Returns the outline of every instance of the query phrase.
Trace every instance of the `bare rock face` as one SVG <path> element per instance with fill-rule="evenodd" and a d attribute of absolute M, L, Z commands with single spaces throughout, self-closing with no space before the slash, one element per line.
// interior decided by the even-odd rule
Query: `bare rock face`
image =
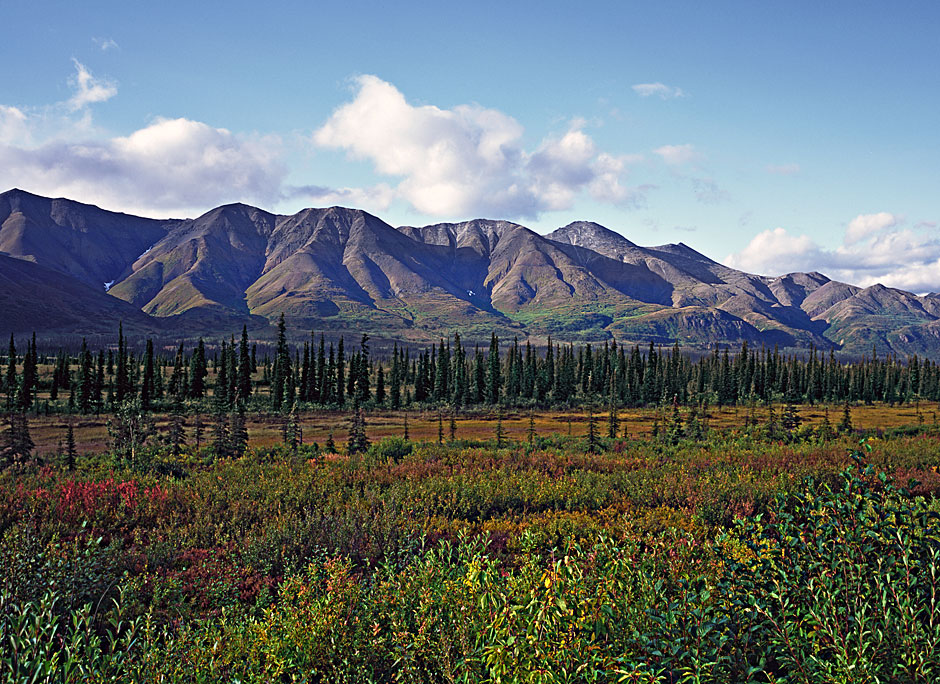
<path fill-rule="evenodd" d="M 63 199 L 49 199 L 18 190 L 11 190 L 0 195 L 0 252 L 37 263 L 73 276 L 92 286 L 104 288 L 104 284 L 119 279 L 139 255 L 164 236 L 176 221 L 159 221 L 106 211 L 94 206 Z"/>
<path fill-rule="evenodd" d="M 226 330 L 247 320 L 257 325 L 284 314 L 295 328 L 366 332 L 388 338 L 428 340 L 460 330 L 464 338 L 486 340 L 491 334 L 583 340 L 614 338 L 622 342 L 670 341 L 706 348 L 717 344 L 758 344 L 868 352 L 873 347 L 940 358 L 940 294 L 917 295 L 877 285 L 864 289 L 834 281 L 819 273 L 791 273 L 772 278 L 733 270 L 681 243 L 644 248 L 598 223 L 576 222 L 543 236 L 511 221 L 483 220 L 395 228 L 365 211 L 338 207 L 307 209 L 287 217 L 242 204 L 220 206 L 195 219 L 154 220 L 116 213 L 65 199 L 48 199 L 13 189 L 0 197 L 0 302 L 6 303 L 6 325 L 19 331 L 114 326 L 119 319 L 157 331 L 206 328 Z M 54 297 L 68 305 L 49 306 Z"/>

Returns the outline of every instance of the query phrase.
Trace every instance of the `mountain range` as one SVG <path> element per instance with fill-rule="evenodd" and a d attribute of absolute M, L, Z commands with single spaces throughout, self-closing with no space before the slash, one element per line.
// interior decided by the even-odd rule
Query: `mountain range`
<path fill-rule="evenodd" d="M 879 285 L 864 288 L 838 282 L 816 272 L 767 277 L 731 269 L 681 243 L 645 248 L 594 222 L 574 222 L 544 236 L 513 222 L 480 219 L 459 223 L 394 227 L 362 210 L 336 207 L 304 210 L 286 217 L 243 204 L 222 205 L 194 219 L 155 220 L 113 212 L 67 199 L 50 199 L 14 189 L 0 195 L 0 334 L 35 332 L 48 336 L 112 332 L 120 320 L 129 332 L 170 337 L 237 331 L 244 324 L 264 336 L 282 312 L 293 331 L 357 334 L 363 331 L 381 339 L 426 342 L 459 330 L 466 340 L 488 340 L 491 333 L 540 341 L 550 335 L 558 340 L 674 343 L 704 349 L 721 343 L 828 349 L 852 355 L 893 352 L 940 359 L 940 294 L 919 295 Z"/>

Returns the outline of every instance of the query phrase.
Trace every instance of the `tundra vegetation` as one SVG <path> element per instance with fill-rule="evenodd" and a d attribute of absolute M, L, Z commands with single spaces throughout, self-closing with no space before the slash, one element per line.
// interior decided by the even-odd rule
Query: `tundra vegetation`
<path fill-rule="evenodd" d="M 848 363 L 811 354 L 799 358 L 748 349 L 691 359 L 677 350 L 499 345 L 469 352 L 456 339 L 427 350 L 398 349 L 380 359 L 364 337 L 352 351 L 319 343 L 259 350 L 247 339 L 177 349 L 167 358 L 151 344 L 134 351 L 121 334 L 112 349 L 40 355 L 33 342 L 12 342 L 3 369 L 8 416 L 0 484 L 0 677 L 3 681 L 478 682 L 932 682 L 940 676 L 940 432 L 935 419 L 938 370 L 930 361 L 874 357 Z M 101 447 L 86 449 L 85 421 L 102 433 Z"/>

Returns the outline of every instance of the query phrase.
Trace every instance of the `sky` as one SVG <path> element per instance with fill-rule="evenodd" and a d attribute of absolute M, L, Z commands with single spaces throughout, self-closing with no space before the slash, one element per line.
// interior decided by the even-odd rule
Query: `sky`
<path fill-rule="evenodd" d="M 0 191 L 13 187 L 153 217 L 196 216 L 222 203 L 241 201 L 283 214 L 306 207 L 340 205 L 365 209 L 396 226 L 484 218 L 513 220 L 543 234 L 575 220 L 597 221 L 642 246 L 682 242 L 727 265 L 765 275 L 814 270 L 863 287 L 877 282 L 921 293 L 940 289 L 940 2 L 673 2 L 362 2 L 326 3 L 160 2 L 0 0 L 4 30 L 0 45 Z"/>

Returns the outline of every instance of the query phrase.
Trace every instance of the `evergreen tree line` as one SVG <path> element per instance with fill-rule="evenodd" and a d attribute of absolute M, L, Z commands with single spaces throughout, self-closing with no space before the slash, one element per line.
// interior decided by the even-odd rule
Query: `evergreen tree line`
<path fill-rule="evenodd" d="M 120 328 L 116 347 L 93 351 L 83 342 L 78 355 L 61 352 L 43 361 L 52 365 L 51 378 L 39 380 L 35 335 L 20 355 L 12 337 L 1 378 L 8 413 L 39 410 L 37 391 L 47 388 L 53 409 L 87 414 L 113 410 L 129 399 L 139 399 L 141 411 L 176 409 L 209 398 L 218 414 L 249 406 L 287 413 L 302 405 L 332 407 L 375 405 L 395 409 L 415 404 L 460 407 L 474 405 L 540 406 L 606 403 L 620 407 L 711 404 L 728 405 L 778 401 L 797 403 L 885 402 L 891 404 L 918 400 L 940 401 L 940 364 L 925 359 L 873 355 L 850 363 L 814 349 L 802 354 L 782 354 L 776 349 L 750 349 L 746 343 L 733 353 L 727 348 L 696 358 L 682 352 L 677 344 L 670 348 L 629 346 L 606 341 L 603 345 L 547 344 L 543 349 L 515 340 L 503 345 L 494 333 L 487 348 L 464 346 L 458 332 L 450 339 L 419 349 L 395 345 L 389 356 L 376 360 L 370 352 L 369 335 L 362 335 L 356 348 L 349 352 L 342 337 L 336 344 L 315 333 L 299 348 L 288 344 L 282 315 L 274 350 L 260 358 L 244 327 L 240 339 L 223 340 L 210 360 L 203 339 L 188 351 L 181 342 L 172 358 L 156 354 L 150 339 L 143 354 L 132 353 Z"/>

